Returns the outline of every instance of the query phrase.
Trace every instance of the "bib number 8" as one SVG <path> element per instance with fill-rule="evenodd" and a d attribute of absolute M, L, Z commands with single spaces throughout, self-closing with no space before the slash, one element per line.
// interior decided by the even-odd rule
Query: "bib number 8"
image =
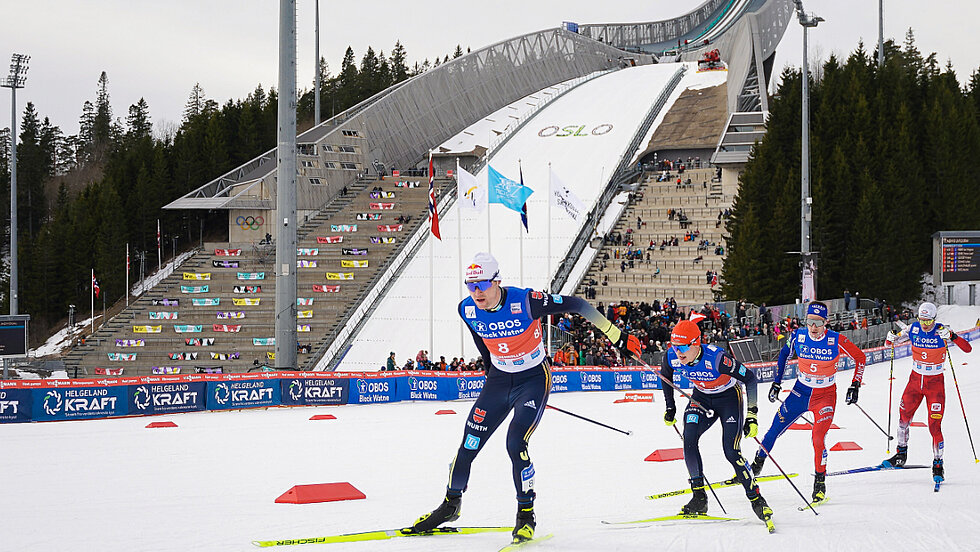
<path fill-rule="evenodd" d="M 498 346 L 498 352 L 503 353 L 507 353 L 509 352 L 509 348 L 507 344 L 508 343 L 498 343 L 497 348 Z"/>

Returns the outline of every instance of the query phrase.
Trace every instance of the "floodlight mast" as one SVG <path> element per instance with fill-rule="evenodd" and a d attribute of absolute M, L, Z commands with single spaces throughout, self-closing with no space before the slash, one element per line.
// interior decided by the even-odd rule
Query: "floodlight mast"
<path fill-rule="evenodd" d="M 817 299 L 816 280 L 816 257 L 811 254 L 811 239 L 812 199 L 810 195 L 810 154 L 809 131 L 809 82 L 808 53 L 808 29 L 815 27 L 825 19 L 812 14 L 807 15 L 803 9 L 802 0 L 795 0 L 796 8 L 799 22 L 803 29 L 802 92 L 802 132 L 801 175 L 801 298 L 803 302 L 811 301 Z"/>
<path fill-rule="evenodd" d="M 14 53 L 11 58 L 10 75 L 0 83 L 0 87 L 9 88 L 11 92 L 11 126 L 10 139 L 11 143 L 10 170 L 11 178 L 10 201 L 11 216 L 10 237 L 10 252 L 11 256 L 10 277 L 10 315 L 18 315 L 18 264 L 17 247 L 17 154 L 16 150 L 17 140 L 16 115 L 16 89 L 24 87 L 30 56 Z"/>

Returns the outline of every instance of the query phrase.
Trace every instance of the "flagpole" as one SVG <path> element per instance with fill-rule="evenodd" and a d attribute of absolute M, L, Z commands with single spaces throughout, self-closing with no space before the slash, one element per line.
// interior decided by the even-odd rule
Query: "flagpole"
<path fill-rule="evenodd" d="M 90 333 L 94 333 L 94 284 L 95 280 L 94 275 L 94 267 L 91 271 L 90 288 L 91 316 Z"/>
<path fill-rule="evenodd" d="M 462 263 L 463 265 L 462 250 L 462 241 L 461 222 L 463 210 L 461 201 L 465 198 L 459 196 L 459 179 L 460 171 L 459 160 L 457 156 L 456 161 L 457 197 L 456 203 L 457 205 L 457 252 L 458 260 L 457 264 L 458 282 L 458 293 L 461 302 L 463 298 L 462 293 L 463 280 Z M 458 319 L 460 343 L 460 356 L 464 357 L 464 328 L 462 318 Z"/>
<path fill-rule="evenodd" d="M 519 264 L 519 281 L 522 288 L 524 287 L 524 232 L 522 231 L 524 214 L 522 212 L 518 227 L 519 233 L 519 255 L 520 259 Z M 523 182 L 521 162 L 519 158 L 519 173 L 522 185 L 523 187 Z"/>
<path fill-rule="evenodd" d="M 430 200 L 433 204 L 432 208 L 433 212 L 430 216 L 430 234 L 432 235 L 427 236 L 429 243 L 429 336 L 430 354 L 434 354 L 434 286 L 433 282 L 434 272 L 434 265 L 433 261 L 434 251 L 434 243 L 433 222 L 437 216 L 437 205 L 434 200 L 434 194 L 432 191 L 433 168 L 432 167 L 432 151 L 429 149 L 429 167 L 430 189 Z"/>
<path fill-rule="evenodd" d="M 553 200 L 552 173 L 551 164 L 549 161 L 548 166 L 549 172 L 548 189 L 549 194 L 547 212 L 548 225 L 547 236 L 547 280 L 546 287 L 548 294 L 553 293 L 552 286 L 551 244 L 552 238 L 551 205 Z M 552 329 L 552 317 L 549 315 L 547 319 L 547 335 L 546 352 L 550 358 L 551 353 Z"/>
<path fill-rule="evenodd" d="M 160 219 L 157 219 L 157 234 L 158 256 L 158 271 L 162 266 L 161 240 Z"/>
<path fill-rule="evenodd" d="M 125 292 L 126 300 L 126 306 L 129 307 L 129 294 L 130 290 L 129 285 L 129 274 L 130 264 L 129 245 L 127 241 L 126 248 L 126 279 L 125 277 L 126 285 L 126 294 Z"/>

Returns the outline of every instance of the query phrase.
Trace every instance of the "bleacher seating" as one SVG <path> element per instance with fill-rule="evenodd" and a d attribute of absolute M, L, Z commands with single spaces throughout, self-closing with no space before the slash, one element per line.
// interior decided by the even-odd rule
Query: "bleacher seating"
<path fill-rule="evenodd" d="M 65 362 L 70 375 L 103 375 L 122 368 L 127 376 L 186 373 L 244 372 L 274 363 L 275 243 L 244 246 L 225 243 L 199 250 L 167 277 L 66 355 Z M 375 278 L 386 266 L 405 238 L 427 219 L 427 185 L 400 185 L 391 179 L 364 184 L 349 191 L 346 203 L 321 211 L 298 230 L 297 291 L 298 362 L 300 366 L 321 348 L 326 335 L 345 319 Z M 364 220 L 363 214 L 381 215 Z"/>

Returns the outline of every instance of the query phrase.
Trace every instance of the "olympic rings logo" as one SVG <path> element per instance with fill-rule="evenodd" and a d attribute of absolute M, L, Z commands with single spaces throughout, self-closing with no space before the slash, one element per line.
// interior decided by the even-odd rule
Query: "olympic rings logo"
<path fill-rule="evenodd" d="M 258 230 L 264 223 L 264 218 L 261 216 L 256 217 L 250 216 L 240 216 L 237 217 L 236 222 L 242 230 Z"/>

